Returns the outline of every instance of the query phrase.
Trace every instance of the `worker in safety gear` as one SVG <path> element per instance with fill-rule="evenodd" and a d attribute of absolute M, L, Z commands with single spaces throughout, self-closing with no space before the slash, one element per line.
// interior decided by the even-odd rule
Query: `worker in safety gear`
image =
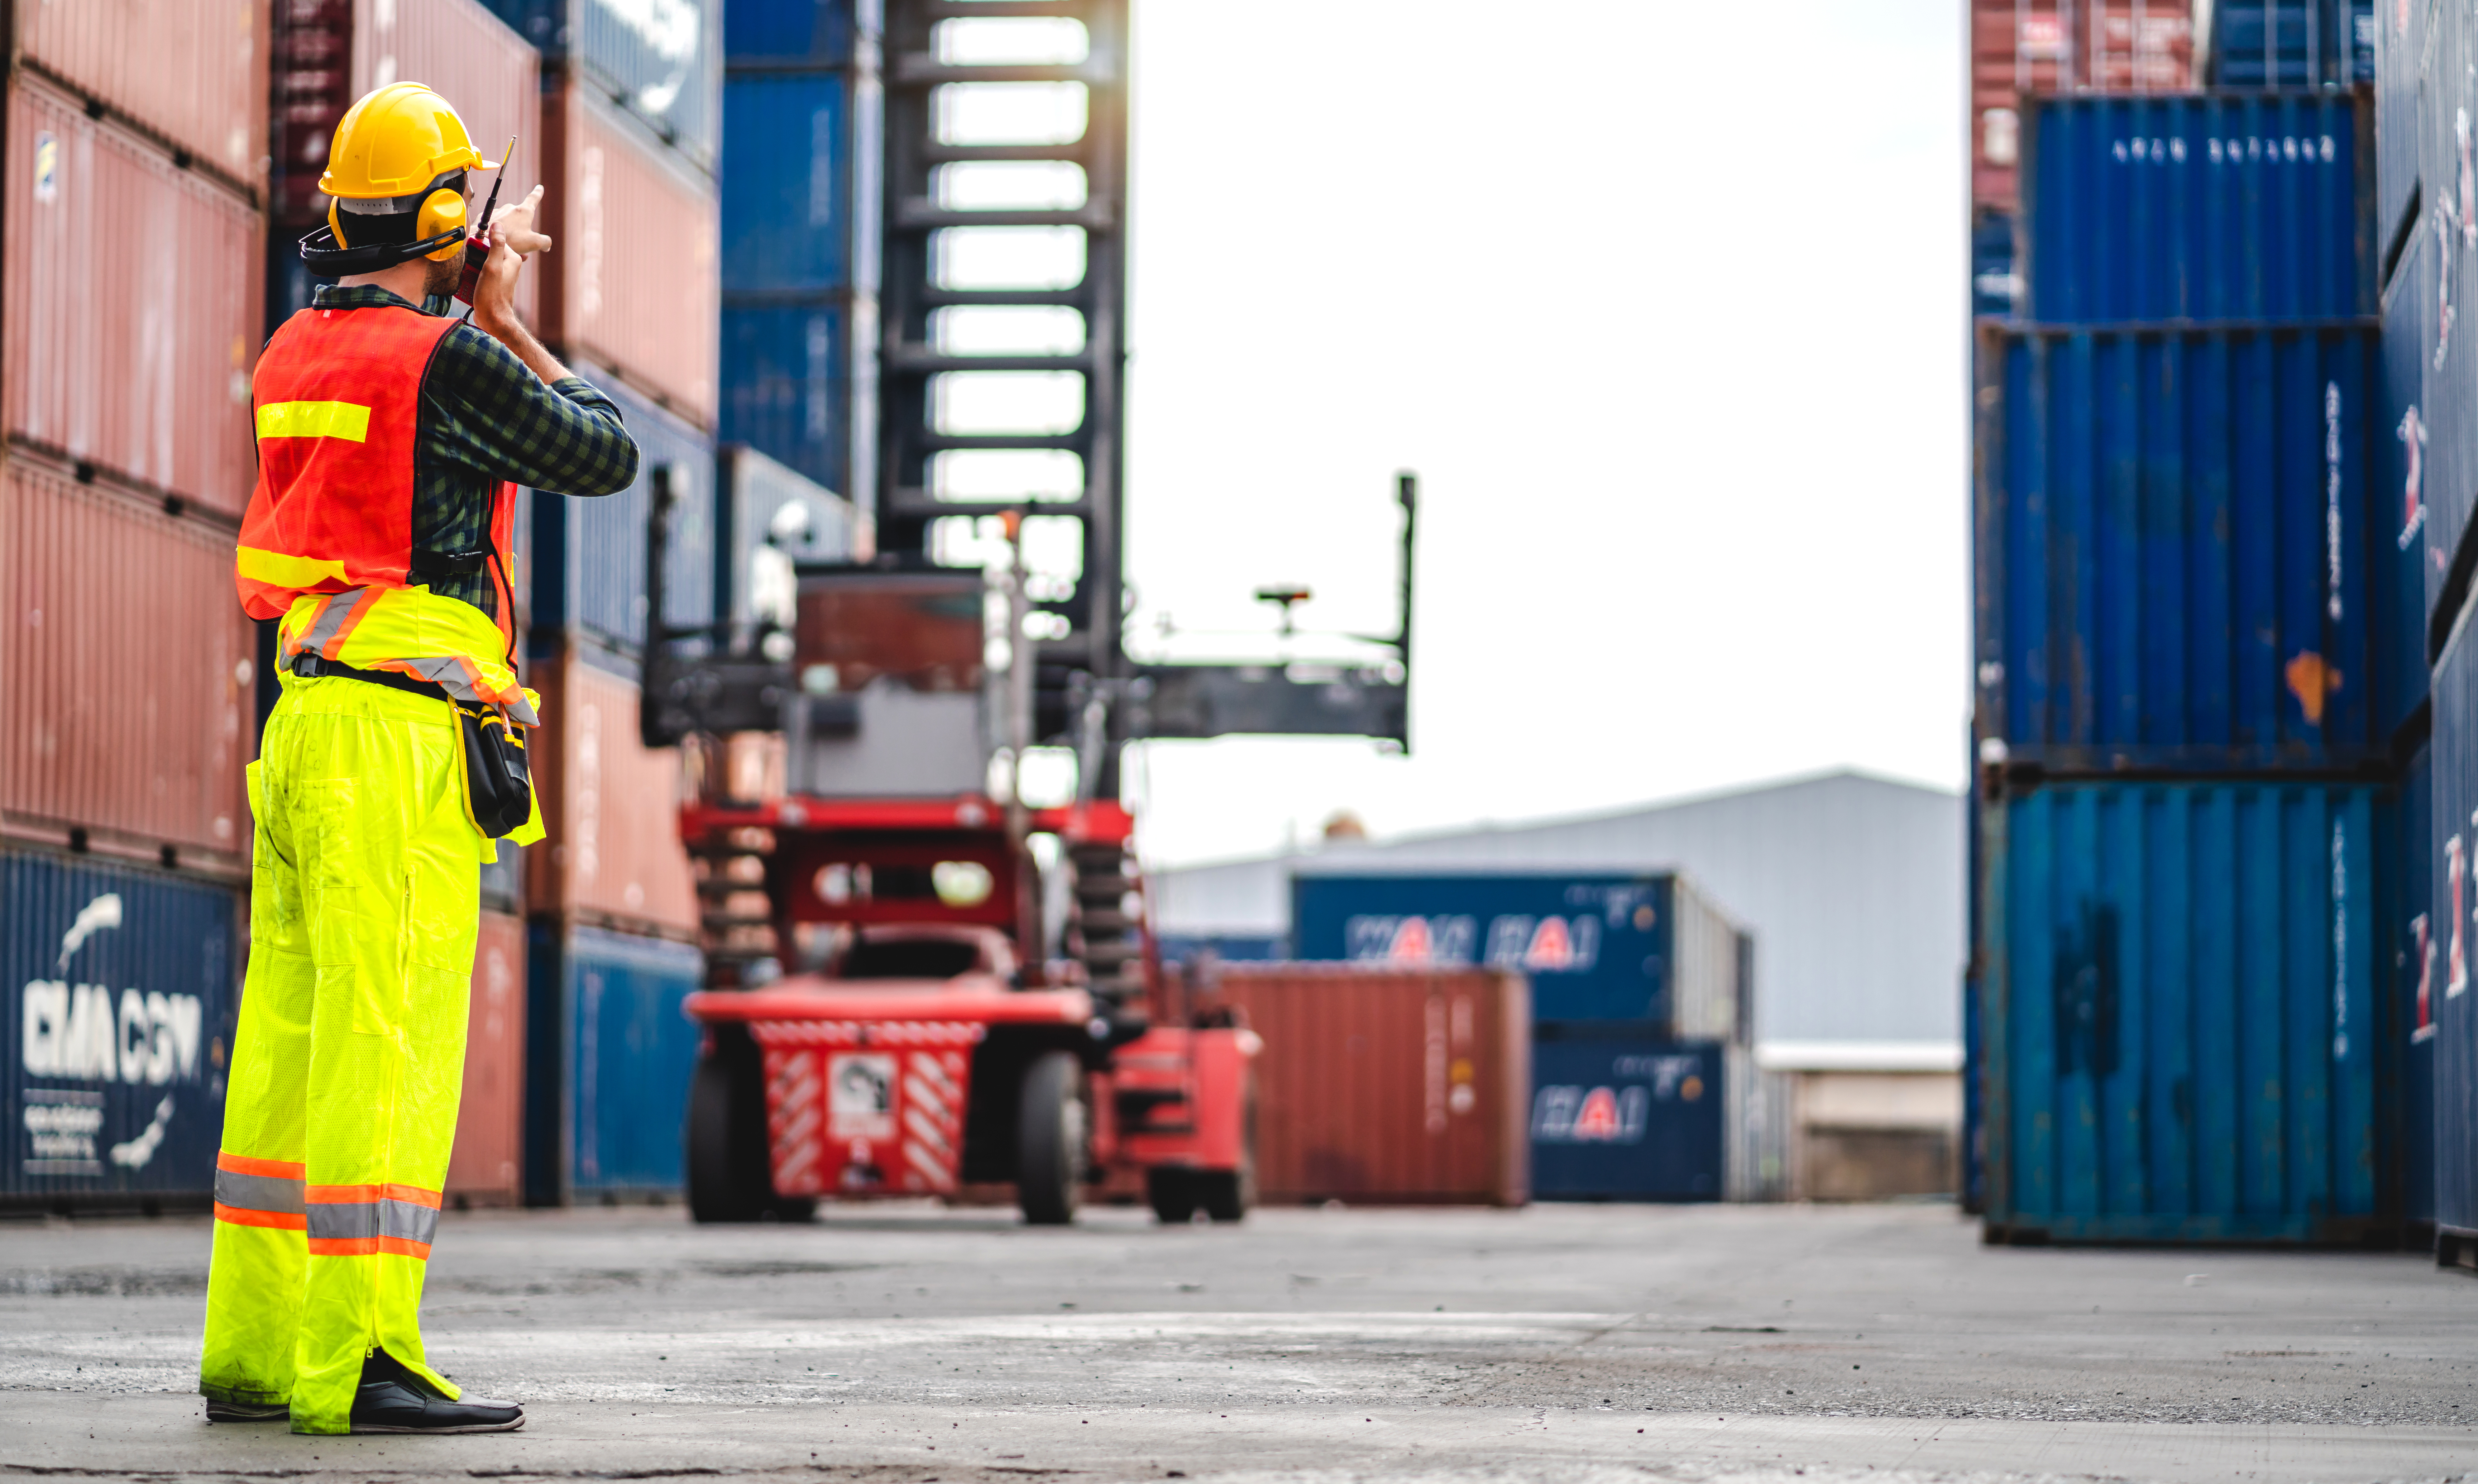
<path fill-rule="evenodd" d="M 468 172 L 492 170 L 450 104 L 419 84 L 397 83 L 360 99 L 339 124 L 320 189 L 333 199 L 325 227 L 302 240 L 313 272 L 339 280 L 276 330 L 258 362 L 252 396 L 260 471 L 236 551 L 237 588 L 250 616 L 278 620 L 279 699 L 247 779 L 255 824 L 251 944 L 216 1174 L 214 1245 L 200 1381 L 212 1421 L 289 1419 L 293 1432 L 479 1432 L 521 1427 L 518 1406 L 467 1396 L 426 1359 L 417 1312 L 457 1118 L 478 918 L 478 869 L 503 835 L 522 844 L 543 835 L 521 757 L 541 702 L 516 675 L 509 559 L 517 484 L 552 494 L 611 495 L 635 482 L 640 457 L 614 403 L 545 352 L 513 312 L 523 259 L 552 246 L 533 226 L 542 189 L 493 215 L 468 323 L 447 316 L 468 260 Z"/>

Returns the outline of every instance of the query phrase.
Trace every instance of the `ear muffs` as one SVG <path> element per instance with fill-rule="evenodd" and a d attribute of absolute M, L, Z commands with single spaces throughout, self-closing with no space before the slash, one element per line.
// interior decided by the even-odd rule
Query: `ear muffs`
<path fill-rule="evenodd" d="M 431 240 L 453 232 L 454 238 L 442 247 L 423 255 L 431 261 L 446 262 L 463 256 L 468 219 L 467 206 L 461 189 L 442 189 L 433 191 L 423 200 L 418 211 L 415 235 L 417 242 Z"/>
<path fill-rule="evenodd" d="M 340 207 L 335 199 L 331 199 L 331 203 L 325 218 L 328 224 L 335 245 L 337 249 L 348 249 L 351 245 L 341 228 Z"/>

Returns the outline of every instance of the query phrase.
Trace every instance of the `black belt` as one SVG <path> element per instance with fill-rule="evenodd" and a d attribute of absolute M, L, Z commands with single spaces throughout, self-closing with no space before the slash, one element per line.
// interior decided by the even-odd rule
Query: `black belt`
<path fill-rule="evenodd" d="M 394 671 L 366 669 L 329 659 L 308 649 L 295 654 L 290 667 L 296 676 L 306 678 L 343 677 L 443 700 L 453 705 L 456 700 L 443 686 Z"/>

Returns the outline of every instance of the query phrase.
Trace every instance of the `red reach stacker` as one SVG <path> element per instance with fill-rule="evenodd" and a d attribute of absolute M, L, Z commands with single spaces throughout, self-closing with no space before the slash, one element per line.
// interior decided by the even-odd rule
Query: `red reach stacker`
<path fill-rule="evenodd" d="M 687 1146 L 690 1209 L 699 1221 L 806 1218 L 820 1198 L 957 1195 L 967 1186 L 1011 1183 L 1029 1222 L 1069 1222 L 1089 1187 L 1143 1196 L 1164 1221 L 1241 1220 L 1252 1200 L 1252 1033 L 1235 1025 L 1201 1023 L 1165 996 L 1142 937 L 1142 889 L 1129 865 L 1130 816 L 1112 802 L 1012 812 L 982 795 L 939 799 L 870 800 L 801 797 L 755 806 L 694 804 L 682 813 L 683 835 L 713 881 L 764 881 L 780 962 L 814 965 L 749 988 L 705 991 L 688 1001 L 706 1037 L 691 1095 Z M 1048 875 L 1072 881 L 1070 959 L 1041 964 L 1034 837 L 1056 842 L 1061 856 Z M 1087 965 L 1120 982 L 1097 989 Z"/>

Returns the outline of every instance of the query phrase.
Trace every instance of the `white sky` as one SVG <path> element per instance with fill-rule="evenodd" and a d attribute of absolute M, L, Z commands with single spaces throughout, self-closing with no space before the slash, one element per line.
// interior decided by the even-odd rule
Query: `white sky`
<path fill-rule="evenodd" d="M 1958 788 L 1964 774 L 1967 665 L 1963 13 L 1951 0 L 1733 5 L 1593 0 L 1512 8 L 1447 0 L 1136 0 L 1128 525 L 1140 634 L 1167 608 L 1182 631 L 1255 631 L 1190 641 L 1232 655 L 1272 655 L 1274 617 L 1249 594 L 1275 580 L 1311 585 L 1302 629 L 1388 631 L 1396 574 L 1392 472 L 1417 469 L 1423 491 L 1411 756 L 1386 757 L 1362 741 L 1252 740 L 1154 744 L 1132 767 L 1150 858 L 1173 863 L 1278 847 L 1348 807 L 1379 833 L 1593 809 L 1845 764 Z"/>

